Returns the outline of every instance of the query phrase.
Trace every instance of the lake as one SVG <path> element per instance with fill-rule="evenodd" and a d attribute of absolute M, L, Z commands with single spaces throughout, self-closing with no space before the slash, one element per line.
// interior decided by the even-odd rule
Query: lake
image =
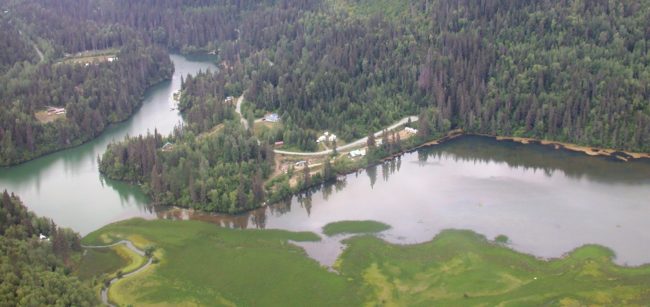
<path fill-rule="evenodd" d="M 465 136 L 441 145 L 406 154 L 400 158 L 348 176 L 344 180 L 295 197 L 290 201 L 237 216 L 201 213 L 183 210 L 160 211 L 158 215 L 163 218 L 204 220 L 228 227 L 280 229 L 321 232 L 321 228 L 328 223 L 343 220 L 376 220 L 391 225 L 392 229 L 380 234 L 388 242 L 410 244 L 429 241 L 443 229 L 470 229 L 491 239 L 503 234 L 509 237 L 511 248 L 545 258 L 558 257 L 584 244 L 599 244 L 611 249 L 617 254 L 616 263 L 636 266 L 650 261 L 650 161 L 618 162 L 602 157 L 590 157 L 583 154 L 553 149 L 539 145 L 526 145 L 510 142 L 499 142 L 488 137 Z M 333 237 L 317 243 L 300 243 L 312 257 L 327 265 L 332 265 L 342 248 L 341 237 Z"/>
<path fill-rule="evenodd" d="M 164 134 L 169 134 L 182 119 L 178 111 L 172 109 L 175 105 L 172 94 L 180 88 L 181 76 L 197 73 L 199 70 L 218 69 L 208 57 L 185 57 L 177 55 L 170 55 L 175 67 L 175 72 L 171 80 L 163 82 L 151 88 L 146 92 L 142 107 L 127 121 L 110 126 L 101 136 L 80 146 L 48 155 L 15 167 L 0 168 L 0 191 L 5 189 L 17 194 L 30 209 L 39 215 L 51 218 L 60 226 L 71 227 L 83 235 L 112 222 L 134 217 L 154 218 L 155 215 L 148 206 L 150 200 L 138 187 L 123 183 L 104 179 L 99 174 L 96 158 L 103 153 L 110 142 L 122 140 L 126 135 L 144 134 L 155 129 Z"/>

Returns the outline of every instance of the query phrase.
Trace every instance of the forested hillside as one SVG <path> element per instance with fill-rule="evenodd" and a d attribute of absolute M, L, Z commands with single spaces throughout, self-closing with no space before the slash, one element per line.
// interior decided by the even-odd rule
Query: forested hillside
<path fill-rule="evenodd" d="M 70 274 L 71 269 L 80 256 L 81 248 L 79 235 L 68 229 L 59 228 L 49 219 L 36 217 L 33 213 L 28 211 L 17 197 L 9 194 L 5 191 L 0 198 L 0 306 L 96 306 L 98 302 L 92 291 L 75 277 Z M 46 239 L 39 238 L 42 234 Z"/>
<path fill-rule="evenodd" d="M 417 114 L 420 108 L 437 108 L 439 116 L 435 125 L 442 128 L 461 128 L 469 132 L 544 138 L 589 145 L 650 152 L 650 56 L 648 52 L 650 37 L 650 2 L 643 0 L 621 2 L 595 1 L 476 1 L 441 0 L 400 2 L 382 1 L 335 1 L 332 9 L 301 15 L 297 18 L 258 18 L 249 21 L 251 30 L 243 32 L 243 42 L 258 47 L 260 51 L 251 53 L 244 63 L 251 80 L 247 88 L 247 96 L 257 108 L 281 111 L 284 120 L 298 129 L 333 129 L 346 139 L 359 137 L 405 114 Z M 267 38 L 255 28 L 278 33 L 269 37 L 266 45 L 259 41 Z"/>
<path fill-rule="evenodd" d="M 119 60 L 86 66 L 77 64 L 18 64 L 0 78 L 0 166 L 25 161 L 56 150 L 75 145 L 94 137 L 101 133 L 108 124 L 124 120 L 129 117 L 140 104 L 144 92 L 147 87 L 171 76 L 173 69 L 172 64 L 166 52 L 160 48 L 133 43 L 123 47 L 116 56 Z M 36 117 L 37 112 L 47 113 L 48 106 L 65 108 L 65 115 L 51 120 L 43 120 Z"/>
<path fill-rule="evenodd" d="M 0 73 L 4 73 L 16 63 L 25 61 L 32 62 L 36 62 L 37 56 L 32 46 L 28 45 L 21 36 L 18 30 L 12 25 L 8 19 L 0 17 L 0 50 L 3 50 L 0 53 Z"/>
<path fill-rule="evenodd" d="M 227 73 L 221 78 L 232 84 L 231 89 L 244 89 L 257 112 L 276 111 L 282 115 L 289 142 L 306 149 L 315 147 L 303 140 L 310 130 L 334 129 L 345 141 L 360 137 L 405 115 L 418 114 L 422 108 L 436 108 L 439 114 L 432 125 L 440 129 L 461 128 L 469 132 L 544 138 L 596 146 L 642 151 L 650 151 L 649 69 L 650 5 L 647 0 L 639 0 L 613 3 L 608 1 L 495 1 L 474 2 L 453 0 L 385 1 L 314 0 L 290 1 L 146 1 L 72 0 L 47 2 L 29 1 L 3 2 L 14 25 L 24 30 L 23 40 L 30 38 L 51 58 L 86 50 L 121 47 L 133 40 L 184 51 L 199 50 L 216 51 Z M 5 68 L 21 61 L 35 61 L 31 43 L 19 42 L 16 29 L 7 29 L 2 38 L 16 50 L 26 50 L 24 56 L 3 60 Z M 4 164 L 16 162 L 4 154 Z M 4 105 L 13 105 L 16 100 L 5 99 Z M 12 138 L 15 148 L 23 146 Z M 17 131 L 26 138 L 27 130 Z"/>
<path fill-rule="evenodd" d="M 100 24 L 78 17 L 74 9 L 58 14 L 45 6 L 54 4 L 50 2 L 39 4 L 29 1 L 8 3 L 2 0 L 0 7 L 4 9 L 0 18 L 0 46 L 7 46 L 0 49 L 0 166 L 17 164 L 63 148 L 77 145 L 94 137 L 103 131 L 108 124 L 124 120 L 129 117 L 140 104 L 146 88 L 171 76 L 174 69 L 166 49 L 147 43 L 134 31 L 119 25 Z M 78 44 L 75 36 L 86 35 L 87 44 Z M 104 52 L 109 55 L 93 57 L 94 53 Z"/>

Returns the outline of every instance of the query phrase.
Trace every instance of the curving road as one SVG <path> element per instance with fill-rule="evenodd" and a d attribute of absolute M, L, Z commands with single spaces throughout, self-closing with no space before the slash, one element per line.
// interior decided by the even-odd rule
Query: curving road
<path fill-rule="evenodd" d="M 334 150 L 331 149 L 318 152 L 294 152 L 290 151 L 274 150 L 275 153 L 279 154 L 299 156 L 319 156 L 331 154 Z M 365 137 L 360 139 L 342 146 L 339 146 L 335 149 L 338 151 L 342 151 L 363 145 L 367 144 L 367 137 Z M 418 121 L 418 116 L 410 116 L 402 119 L 390 126 L 384 129 L 390 131 L 396 128 L 409 122 L 409 121 L 414 122 Z M 373 135 L 378 138 L 382 136 L 384 130 L 377 132 Z"/>
<path fill-rule="evenodd" d="M 278 150 L 276 149 L 273 151 L 277 154 L 300 156 L 321 156 L 330 154 L 334 151 L 330 149 L 318 152 L 298 152 Z M 384 130 L 390 131 L 409 122 L 409 121 L 414 122 L 418 121 L 419 117 L 417 116 L 410 116 L 403 118 L 392 125 L 388 127 L 381 131 L 374 133 L 375 137 L 381 137 Z M 367 137 L 365 137 L 360 139 L 342 146 L 339 146 L 335 149 L 338 151 L 343 151 L 354 148 L 367 143 Z M 247 131 L 249 127 L 248 121 L 244 117 L 241 112 L 241 105 L 244 99 L 244 94 L 237 99 L 236 106 L 236 112 L 239 116 L 242 124 Z M 256 119 L 255 122 L 259 122 L 263 119 Z"/>
<path fill-rule="evenodd" d="M 145 252 L 139 249 L 130 241 L 126 240 L 123 240 L 109 245 L 101 246 L 94 246 L 82 245 L 83 248 L 89 249 L 93 249 L 108 248 L 113 247 L 117 245 L 123 244 L 129 249 L 139 255 L 144 257 L 146 255 Z M 108 286 L 102 288 L 101 294 L 101 298 L 103 303 L 108 306 L 115 307 L 115 305 L 111 304 L 108 300 L 108 290 L 113 283 L 114 283 L 121 278 L 116 278 L 111 279 Z M 153 257 L 149 257 L 147 263 L 146 263 L 136 270 L 127 274 L 122 275 L 122 279 L 139 273 L 144 270 L 151 265 L 153 261 Z"/>

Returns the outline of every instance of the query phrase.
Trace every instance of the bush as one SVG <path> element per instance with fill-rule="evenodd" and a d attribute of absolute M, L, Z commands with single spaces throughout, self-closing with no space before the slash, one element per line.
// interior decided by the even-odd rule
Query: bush
<path fill-rule="evenodd" d="M 505 235 L 499 235 L 495 238 L 495 242 L 502 244 L 507 244 L 509 242 L 509 238 Z"/>

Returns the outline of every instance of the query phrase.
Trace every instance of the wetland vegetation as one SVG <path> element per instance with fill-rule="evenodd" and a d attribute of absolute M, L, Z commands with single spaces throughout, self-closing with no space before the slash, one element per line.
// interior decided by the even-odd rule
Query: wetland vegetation
<path fill-rule="evenodd" d="M 568 305 L 602 304 L 643 305 L 650 297 L 650 291 L 646 286 L 650 280 L 650 266 L 627 268 L 612 263 L 613 252 L 605 248 L 591 245 L 578 248 L 560 259 L 544 260 L 516 252 L 469 231 L 452 230 L 444 231 L 431 241 L 413 245 L 394 245 L 372 236 L 363 235 L 346 240 L 347 247 L 335 265 L 336 272 L 331 272 L 306 256 L 302 250 L 288 242 L 320 240 L 314 233 L 297 233 L 274 230 L 233 230 L 199 222 L 149 221 L 135 219 L 110 225 L 87 236 L 82 242 L 89 244 L 106 244 L 118 239 L 136 237 L 141 244 L 156 244 L 162 257 L 160 263 L 147 271 L 120 281 L 112 287 L 111 300 L 122 305 L 187 304 L 250 305 L 321 306 L 375 304 L 394 306 L 443 304 L 448 305 L 474 305 L 502 303 L 506 305 Z"/>

